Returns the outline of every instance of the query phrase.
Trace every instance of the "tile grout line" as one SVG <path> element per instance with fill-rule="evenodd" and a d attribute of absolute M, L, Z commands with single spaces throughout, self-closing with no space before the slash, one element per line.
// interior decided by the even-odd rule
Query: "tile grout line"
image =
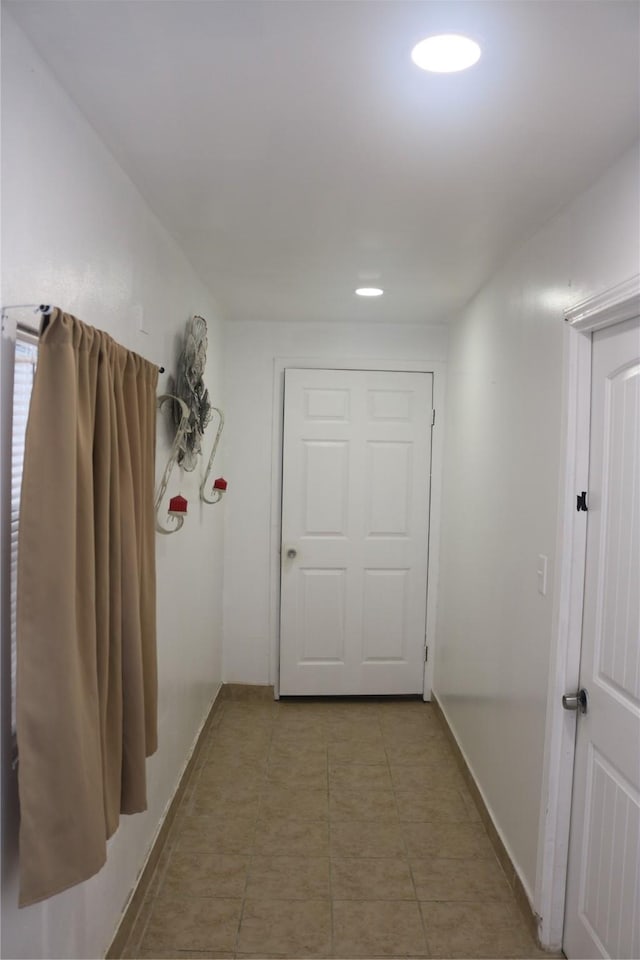
<path fill-rule="evenodd" d="M 257 835 L 258 822 L 260 821 L 263 794 L 268 778 L 268 772 L 270 761 L 270 757 L 276 720 L 271 723 L 271 733 L 267 750 L 266 751 L 266 763 L 264 767 L 259 793 L 248 859 L 243 896 L 236 934 L 235 947 L 233 951 L 235 957 L 238 953 L 240 944 L 240 934 L 246 906 L 247 898 L 247 893 L 251 871 L 255 854 L 255 846 Z M 279 709 L 275 708 L 273 713 L 280 713 Z"/>
<path fill-rule="evenodd" d="M 431 948 L 427 936 L 424 918 L 418 898 L 414 875 L 411 867 L 409 846 L 409 842 L 402 827 L 402 822 L 400 819 L 400 812 L 397 800 L 396 792 L 396 788 L 391 771 L 391 766 L 388 748 L 385 740 L 385 753 L 387 757 L 393 794 L 398 816 L 398 825 L 404 848 L 405 854 L 405 860 L 414 892 L 415 902 L 417 907 L 427 955 L 431 958 Z"/>
<path fill-rule="evenodd" d="M 136 940 L 135 944 L 130 942 L 125 945 L 125 949 L 129 947 L 136 947 L 136 953 L 141 950 L 150 922 L 155 905 L 171 860 L 175 851 L 175 826 L 180 816 L 185 814 L 188 808 L 187 793 L 192 786 L 194 787 L 205 764 L 201 760 L 193 769 L 185 787 L 185 793 L 181 799 L 173 822 L 148 887 L 146 894 L 136 917 L 136 921 L 144 909 L 148 907 L 148 915 Z M 166 852 L 166 858 L 164 864 L 160 868 L 160 860 Z"/>
<path fill-rule="evenodd" d="M 330 947 L 329 951 L 332 958 L 335 956 L 335 936 L 334 913 L 333 882 L 333 873 L 331 849 L 332 826 L 331 809 L 331 786 L 329 762 L 329 742 L 327 737 L 325 751 L 327 786 L 326 790 L 327 796 L 327 823 L 329 870 L 329 897 L 330 919 Z"/>

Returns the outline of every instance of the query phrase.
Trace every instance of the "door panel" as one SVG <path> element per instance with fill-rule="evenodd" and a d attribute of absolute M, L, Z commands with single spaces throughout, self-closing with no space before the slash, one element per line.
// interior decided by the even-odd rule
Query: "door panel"
<path fill-rule="evenodd" d="M 302 505 L 303 526 L 303 536 L 345 536 L 347 503 L 346 496 L 348 484 L 348 446 L 345 442 L 303 441 L 303 459 L 304 481 Z"/>
<path fill-rule="evenodd" d="M 408 524 L 411 512 L 411 496 L 413 481 L 412 459 L 413 447 L 411 443 L 404 442 L 398 443 L 384 442 L 368 442 L 367 447 L 367 472 L 369 481 L 367 491 L 367 537 L 408 536 Z"/>
<path fill-rule="evenodd" d="M 408 570 L 397 570 L 369 569 L 364 571 L 363 662 L 404 661 L 407 657 L 407 622 L 406 624 Z"/>
<path fill-rule="evenodd" d="M 631 899 L 634 888 L 637 895 L 637 852 L 640 811 L 637 790 L 594 748 L 589 749 L 587 781 L 588 789 L 585 817 L 585 858 L 581 904 L 585 922 L 600 952 L 595 956 L 626 957 L 637 957 L 637 938 L 633 934 L 633 913 L 637 908 L 637 899 Z"/>
<path fill-rule="evenodd" d="M 283 469 L 280 690 L 283 695 L 422 693 L 425 637 L 432 399 L 433 377 L 429 374 L 317 370 L 287 370 L 285 376 L 285 405 Z"/>
<path fill-rule="evenodd" d="M 344 662 L 346 625 L 346 610 L 345 569 L 318 569 L 300 568 L 299 573 L 299 589 L 301 608 L 300 613 L 302 662 L 307 663 L 327 662 L 340 664 Z"/>
<path fill-rule="evenodd" d="M 640 954 L 640 678 L 640 322 L 636 319 L 593 334 L 590 462 L 585 589 L 580 685 L 589 691 L 589 712 L 578 719 L 565 926 L 564 952 L 571 958 L 611 957 L 636 959 Z"/>

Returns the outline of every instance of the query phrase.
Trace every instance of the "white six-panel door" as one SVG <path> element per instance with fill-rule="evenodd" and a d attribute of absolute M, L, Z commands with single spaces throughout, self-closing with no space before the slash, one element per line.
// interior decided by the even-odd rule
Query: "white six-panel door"
<path fill-rule="evenodd" d="M 282 527 L 280 693 L 284 695 L 395 694 L 422 693 L 425 642 L 433 375 L 429 374 L 368 371 L 290 369 L 285 372 Z"/>
<path fill-rule="evenodd" d="M 637 319 L 599 331 L 593 335 L 591 424 L 586 563 L 580 685 L 588 691 L 588 712 L 578 717 L 565 924 L 564 950 L 568 958 L 640 958 L 640 325 Z"/>

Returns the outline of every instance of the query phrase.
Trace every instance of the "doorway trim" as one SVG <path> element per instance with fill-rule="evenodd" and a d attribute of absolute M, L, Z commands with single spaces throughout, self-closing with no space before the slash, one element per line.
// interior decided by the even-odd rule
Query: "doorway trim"
<path fill-rule="evenodd" d="M 428 545 L 426 640 L 429 647 L 429 656 L 425 666 L 423 678 L 423 699 L 431 700 L 435 651 L 436 622 L 442 490 L 442 468 L 444 444 L 445 384 L 445 363 L 438 362 L 386 359 L 350 359 L 331 357 L 275 357 L 274 361 L 273 380 L 273 395 L 271 487 L 272 492 L 269 541 L 270 545 L 269 578 L 270 682 L 274 687 L 275 699 L 279 698 L 280 609 L 280 563 L 282 499 L 282 459 L 284 416 L 284 371 L 289 368 L 343 370 L 371 370 L 389 372 L 419 372 L 433 374 L 433 408 L 437 411 L 432 433 L 430 505 L 430 520 Z"/>
<path fill-rule="evenodd" d="M 543 947 L 561 949 L 563 936 L 576 729 L 575 716 L 562 709 L 562 694 L 578 689 L 580 664 L 586 547 L 587 513 L 576 511 L 576 495 L 588 489 L 592 332 L 640 315 L 640 273 L 629 279 L 565 310 L 563 353 L 564 386 L 562 417 L 562 455 L 557 530 L 550 668 L 548 681 L 543 776 L 535 896 L 536 909 L 540 917 L 539 937 Z"/>

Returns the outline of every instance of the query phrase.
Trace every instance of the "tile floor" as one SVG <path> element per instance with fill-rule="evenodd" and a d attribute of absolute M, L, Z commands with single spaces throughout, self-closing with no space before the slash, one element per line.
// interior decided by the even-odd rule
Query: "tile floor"
<path fill-rule="evenodd" d="M 514 958 L 548 956 L 537 949 L 513 897 L 432 707 L 419 701 L 361 701 L 223 702 L 202 751 L 123 956 L 144 958 L 367 957 Z"/>

